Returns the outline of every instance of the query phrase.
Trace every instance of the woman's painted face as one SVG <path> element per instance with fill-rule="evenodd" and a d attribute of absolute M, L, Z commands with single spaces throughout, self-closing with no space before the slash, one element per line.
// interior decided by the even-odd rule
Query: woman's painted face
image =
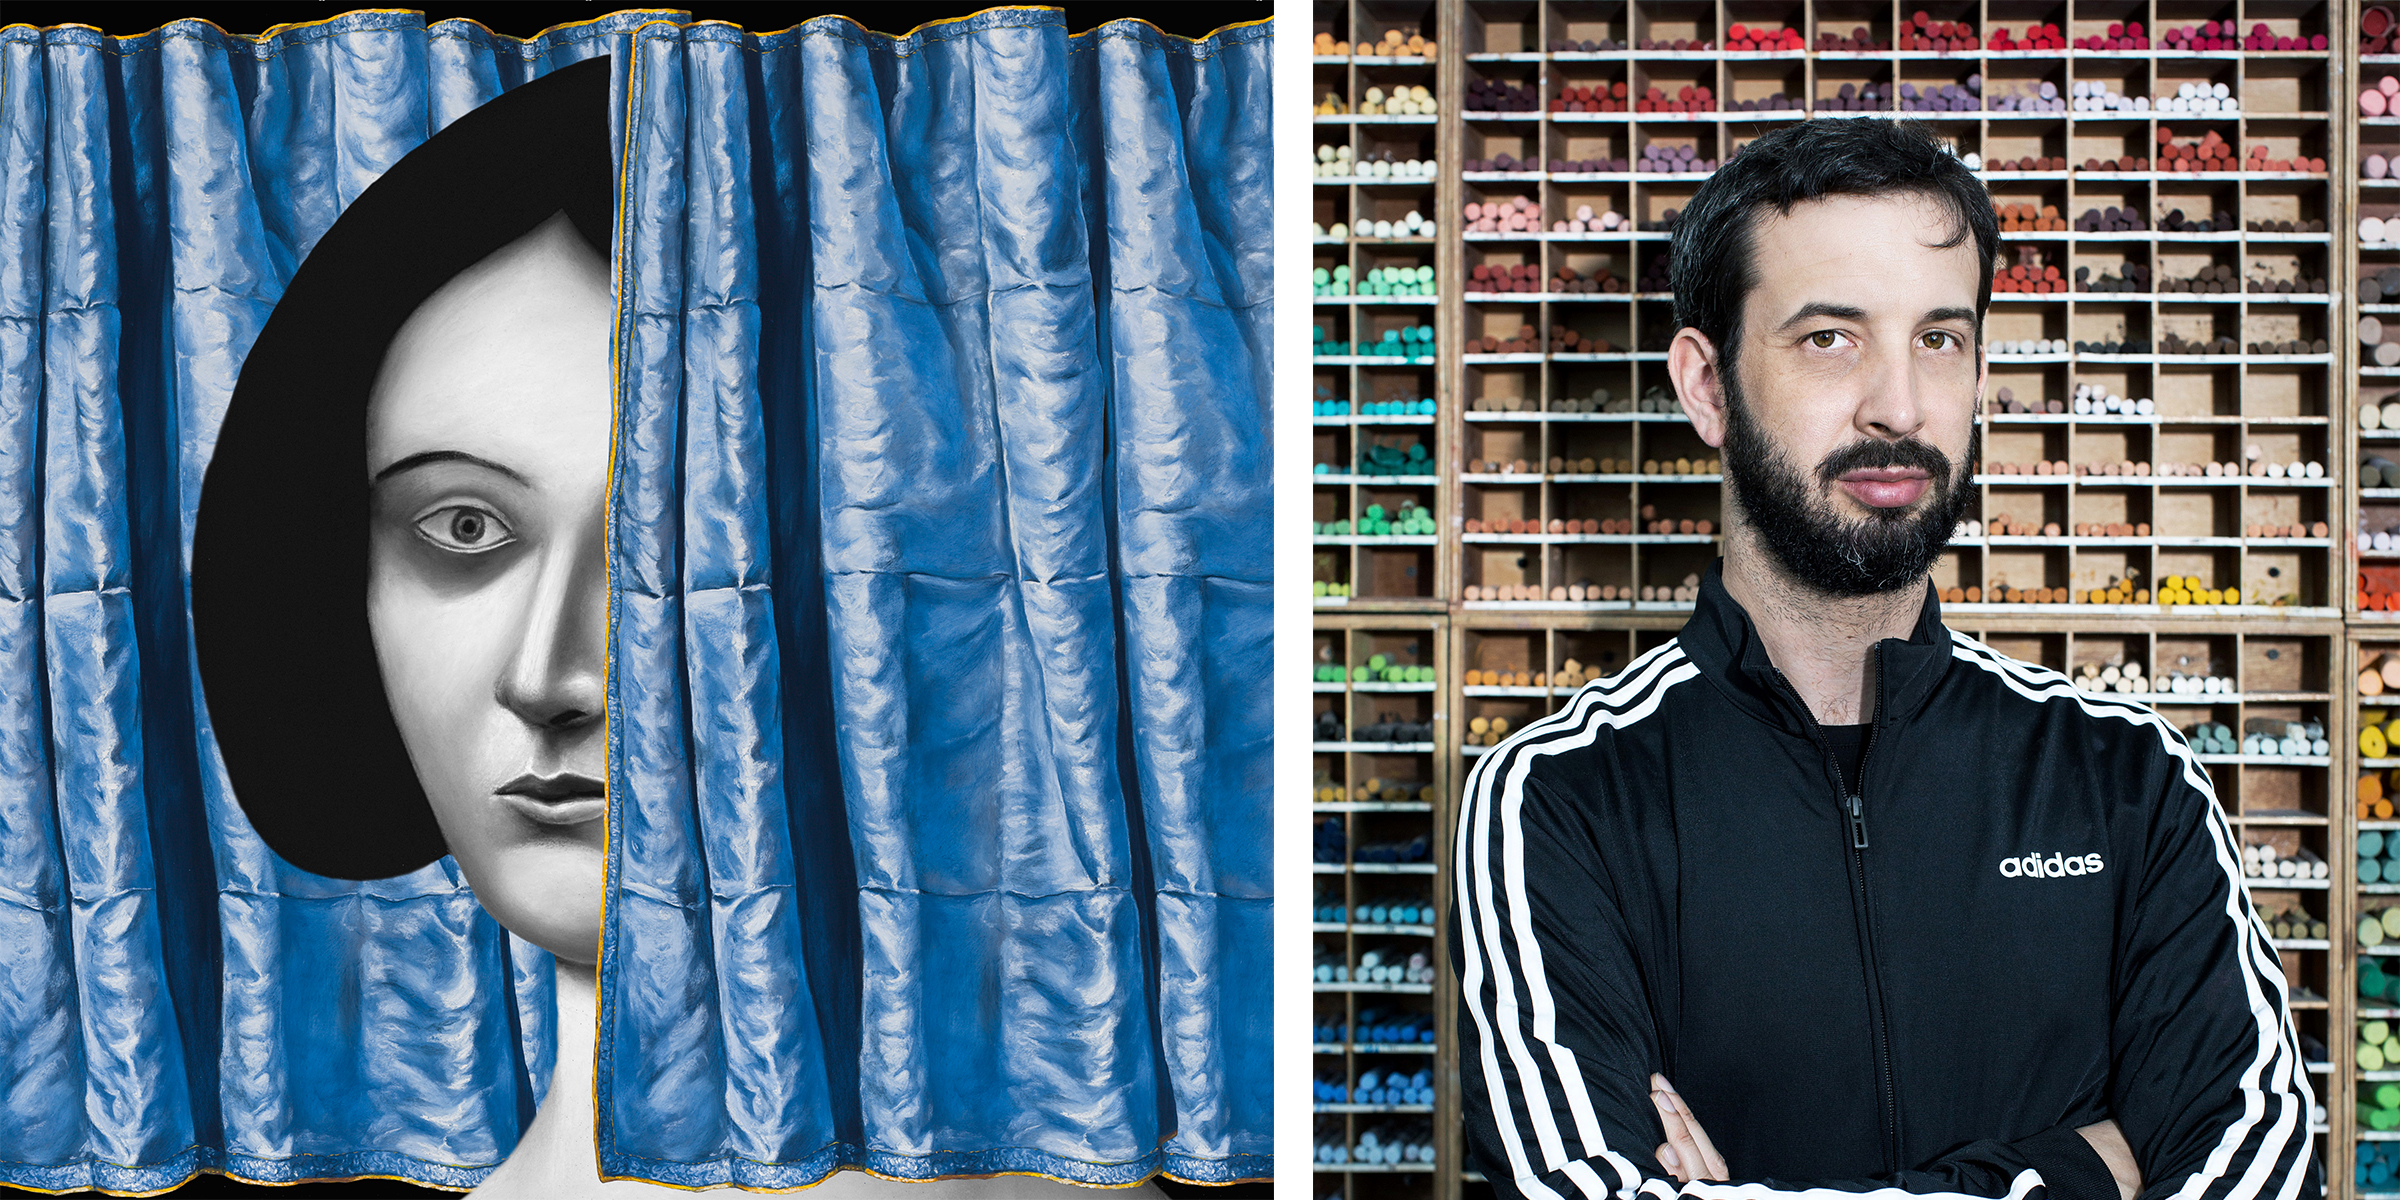
<path fill-rule="evenodd" d="M 370 401 L 366 466 L 372 487 L 369 619 L 389 705 L 447 844 L 484 907 L 508 929 L 571 962 L 593 962 L 600 930 L 604 812 L 605 493 L 611 425 L 609 340 L 613 318 L 607 267 L 559 215 L 456 277 L 421 305 L 395 336 Z"/>

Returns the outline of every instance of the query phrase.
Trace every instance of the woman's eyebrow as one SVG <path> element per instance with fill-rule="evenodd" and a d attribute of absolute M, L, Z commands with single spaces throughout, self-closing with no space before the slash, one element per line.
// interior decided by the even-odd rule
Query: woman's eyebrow
<path fill-rule="evenodd" d="M 403 458 L 384 468 L 373 477 L 371 484 L 377 484 L 398 473 L 428 465 L 445 462 L 461 462 L 481 467 L 505 476 L 521 485 L 530 486 L 530 481 L 518 472 L 501 464 L 460 451 L 450 450 L 438 450 L 419 453 Z"/>

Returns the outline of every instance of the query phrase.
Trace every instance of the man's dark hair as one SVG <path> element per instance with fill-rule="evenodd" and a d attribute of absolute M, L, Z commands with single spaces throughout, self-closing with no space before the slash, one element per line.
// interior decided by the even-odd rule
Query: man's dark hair
<path fill-rule="evenodd" d="M 196 521 L 190 588 L 196 652 L 209 718 L 236 799 L 268 848 L 303 871 L 349 880 L 385 879 L 417 870 L 448 852 L 388 706 L 367 617 L 369 543 L 366 435 L 369 398 L 390 342 L 419 305 L 454 277 L 562 212 L 604 260 L 610 253 L 614 190 L 609 114 L 610 62 L 604 56 L 557 69 L 471 110 L 408 153 L 358 196 L 307 253 L 243 362 L 207 469 Z"/>
<path fill-rule="evenodd" d="M 1754 139 L 1702 184 L 1682 212 L 1672 239 L 1670 270 L 1676 328 L 1694 327 L 1717 348 L 1719 374 L 1732 374 L 1744 301 L 1756 283 L 1754 232 L 1765 209 L 1786 216 L 1799 203 L 1835 195 L 1880 196 L 1913 193 L 1933 198 L 1955 221 L 1939 248 L 1951 248 L 1972 237 L 1980 259 L 1977 335 L 1988 306 L 1999 243 L 1996 213 L 1983 183 L 1919 121 L 1872 118 L 1825 118 L 1802 121 Z"/>

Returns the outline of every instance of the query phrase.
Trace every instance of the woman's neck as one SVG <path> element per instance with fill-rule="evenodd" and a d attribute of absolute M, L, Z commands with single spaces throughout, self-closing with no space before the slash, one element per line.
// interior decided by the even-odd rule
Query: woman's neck
<path fill-rule="evenodd" d="M 543 1102 L 512 1153 L 470 1196 L 513 1199 L 520 1197 L 566 1200 L 590 1196 L 618 1197 L 639 1193 L 675 1195 L 680 1190 L 638 1181 L 601 1182 L 598 1175 L 594 1120 L 593 1076 L 596 995 L 594 966 L 556 960 L 556 1067 Z"/>

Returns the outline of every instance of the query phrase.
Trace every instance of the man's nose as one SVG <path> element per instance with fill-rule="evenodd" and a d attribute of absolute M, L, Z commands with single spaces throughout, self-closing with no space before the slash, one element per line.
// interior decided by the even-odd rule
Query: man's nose
<path fill-rule="evenodd" d="M 1897 347 L 1880 349 L 1870 357 L 1861 401 L 1853 422 L 1862 431 L 1887 440 L 1900 440 L 1916 434 L 1925 424 L 1924 401 L 1925 384 L 1912 343 L 1903 343 Z"/>

